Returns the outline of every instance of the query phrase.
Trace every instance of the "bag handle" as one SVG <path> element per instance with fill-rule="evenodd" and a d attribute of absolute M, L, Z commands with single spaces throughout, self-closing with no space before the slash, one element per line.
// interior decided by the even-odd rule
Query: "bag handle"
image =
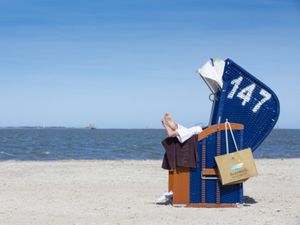
<path fill-rule="evenodd" d="M 228 121 L 228 119 L 226 119 L 225 125 L 225 129 L 226 145 L 226 153 L 229 154 L 229 149 L 228 134 L 228 130 L 227 126 L 228 126 L 231 133 L 232 138 L 237 152 L 238 151 L 239 151 L 237 146 L 235 138 L 230 124 Z"/>

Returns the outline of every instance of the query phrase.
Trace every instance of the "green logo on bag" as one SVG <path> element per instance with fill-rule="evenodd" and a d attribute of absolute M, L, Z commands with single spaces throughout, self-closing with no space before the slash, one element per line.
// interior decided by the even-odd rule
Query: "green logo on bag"
<path fill-rule="evenodd" d="M 235 171 L 240 170 L 244 165 L 244 163 L 239 163 L 234 165 L 233 165 L 229 167 L 231 169 L 229 170 Z"/>

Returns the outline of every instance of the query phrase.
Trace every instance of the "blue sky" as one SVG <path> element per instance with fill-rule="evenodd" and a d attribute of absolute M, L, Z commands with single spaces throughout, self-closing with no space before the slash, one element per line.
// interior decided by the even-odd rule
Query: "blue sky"
<path fill-rule="evenodd" d="M 59 0 L 0 0 L 0 126 L 13 126 L 36 125 L 82 127 L 90 122 L 101 128 L 161 128 L 160 120 L 164 112 L 171 112 L 177 120 L 188 126 L 200 123 L 206 124 L 209 118 L 211 104 L 208 99 L 209 91 L 195 71 L 211 57 L 230 58 L 271 87 L 278 95 L 281 105 L 281 113 L 278 125 L 284 128 L 300 128 L 300 109 L 298 105 L 300 94 L 300 0 L 257 0 L 249 1 L 227 0 L 204 1 L 194 0 L 139 1 Z"/>

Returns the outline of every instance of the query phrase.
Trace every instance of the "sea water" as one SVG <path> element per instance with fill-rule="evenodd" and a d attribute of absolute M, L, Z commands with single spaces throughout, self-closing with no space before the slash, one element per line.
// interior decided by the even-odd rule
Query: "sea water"
<path fill-rule="evenodd" d="M 84 129 L 55 129 L 45 128 L 43 129 L 0 129 L 0 160 L 96 160 L 103 159 L 107 160 L 130 159 L 138 160 L 153 159 L 162 159 L 164 152 L 161 142 L 165 137 L 165 131 L 161 129 L 98 129 L 94 130 Z M 254 153 L 255 158 L 285 158 L 300 157 L 300 130 L 296 129 L 275 129 Z"/>

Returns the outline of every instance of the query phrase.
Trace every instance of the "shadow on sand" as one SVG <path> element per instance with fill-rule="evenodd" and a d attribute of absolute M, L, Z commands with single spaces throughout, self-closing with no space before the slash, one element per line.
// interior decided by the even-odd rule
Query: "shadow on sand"
<path fill-rule="evenodd" d="M 258 202 L 253 198 L 248 196 L 244 196 L 244 206 L 249 206 L 253 204 L 256 204 Z"/>

